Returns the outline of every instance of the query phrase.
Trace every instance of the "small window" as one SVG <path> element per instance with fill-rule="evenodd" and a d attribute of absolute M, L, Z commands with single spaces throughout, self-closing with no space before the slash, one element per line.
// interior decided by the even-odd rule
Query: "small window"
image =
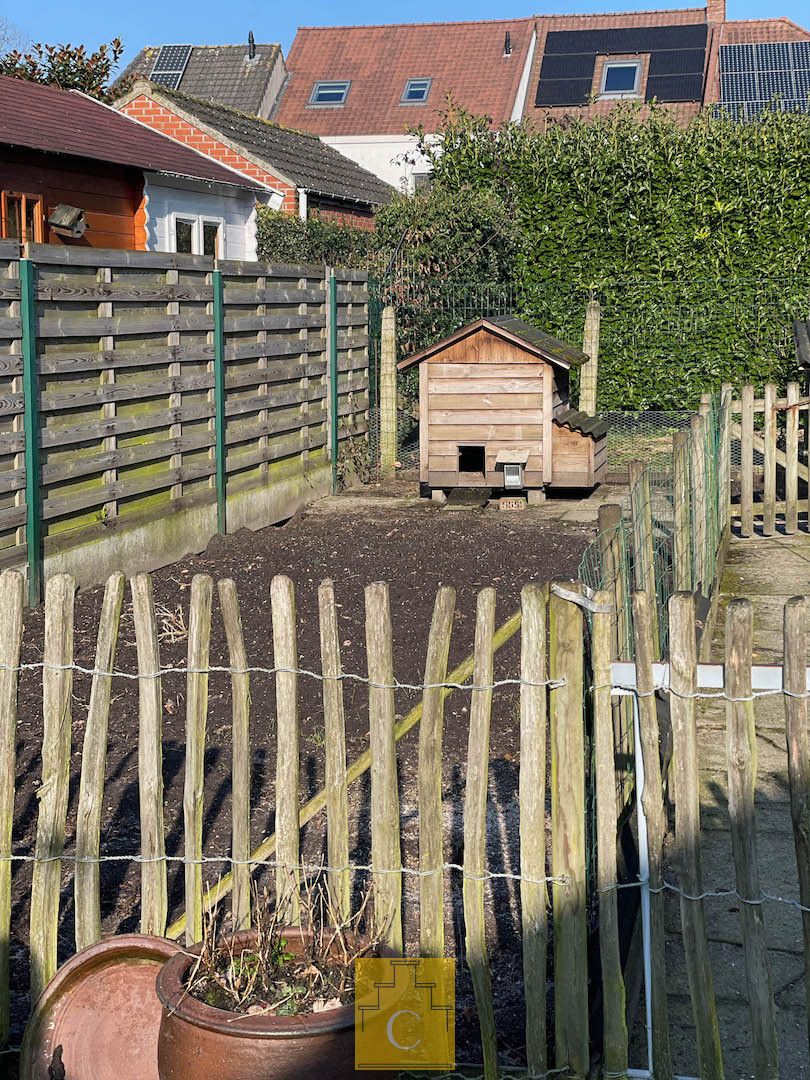
<path fill-rule="evenodd" d="M 427 102 L 432 80 L 429 78 L 415 78 L 407 81 L 401 100 L 401 104 L 417 104 Z"/>
<path fill-rule="evenodd" d="M 195 224 L 193 220 L 177 217 L 175 219 L 175 252 L 193 254 Z"/>
<path fill-rule="evenodd" d="M 460 473 L 484 474 L 485 470 L 485 449 L 483 445 L 475 445 L 471 446 L 459 446 L 458 451 L 459 457 L 458 468 Z"/>
<path fill-rule="evenodd" d="M 603 69 L 602 78 L 601 95 L 607 97 L 637 96 L 639 89 L 641 66 L 640 60 L 631 62 L 606 62 Z"/>
<path fill-rule="evenodd" d="M 210 256 L 218 256 L 221 254 L 220 247 L 221 223 L 216 221 L 208 221 L 204 220 L 202 224 L 203 239 L 202 250 L 202 254 Z"/>
<path fill-rule="evenodd" d="M 350 85 L 350 81 L 315 82 L 309 102 L 310 105 L 322 105 L 339 106 L 345 104 Z"/>
<path fill-rule="evenodd" d="M 24 193 L 7 192 L 3 191 L 0 207 L 0 237 L 24 242 L 43 242 L 44 220 L 43 200 L 41 196 Z"/>

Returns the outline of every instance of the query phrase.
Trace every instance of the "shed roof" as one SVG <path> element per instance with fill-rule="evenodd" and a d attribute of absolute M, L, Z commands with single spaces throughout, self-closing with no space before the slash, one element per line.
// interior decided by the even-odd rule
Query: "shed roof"
<path fill-rule="evenodd" d="M 606 421 L 577 410 L 569 409 L 552 418 L 554 423 L 568 428 L 572 431 L 597 439 L 607 434 L 608 426 Z"/>
<path fill-rule="evenodd" d="M 264 186 L 189 147 L 182 145 L 139 122 L 77 91 L 68 91 L 11 77 L 0 77 L 0 142 L 43 152 L 63 154 L 145 170 L 241 187 L 256 191 L 265 190 Z"/>
<path fill-rule="evenodd" d="M 514 342 L 543 359 L 567 369 L 580 366 L 589 359 L 584 353 L 567 343 L 548 334 L 534 326 L 514 316 L 499 316 L 481 319 L 460 329 L 451 335 L 412 356 L 400 361 L 398 368 L 403 370 L 428 358 L 453 343 L 481 329 L 485 329 L 507 340 Z"/>
<path fill-rule="evenodd" d="M 793 331 L 797 360 L 800 366 L 810 369 L 810 317 L 806 320 L 796 320 L 793 324 Z"/>

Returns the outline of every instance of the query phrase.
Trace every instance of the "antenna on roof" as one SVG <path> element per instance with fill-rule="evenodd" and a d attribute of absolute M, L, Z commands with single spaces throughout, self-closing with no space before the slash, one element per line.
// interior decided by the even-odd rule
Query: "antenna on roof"
<path fill-rule="evenodd" d="M 255 40 L 253 32 L 249 30 L 248 39 L 248 56 L 250 59 L 254 59 L 256 55 L 256 51 Z"/>
<path fill-rule="evenodd" d="M 504 56 L 511 56 L 512 52 L 511 32 L 508 29 L 505 33 L 504 46 Z"/>

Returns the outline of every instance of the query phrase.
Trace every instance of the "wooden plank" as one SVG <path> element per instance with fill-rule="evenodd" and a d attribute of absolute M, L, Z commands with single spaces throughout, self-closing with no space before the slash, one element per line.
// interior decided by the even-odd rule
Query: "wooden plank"
<path fill-rule="evenodd" d="M 323 680 L 322 687 L 324 714 L 326 812 L 327 816 L 327 861 L 330 868 L 327 878 L 331 902 L 339 919 L 348 921 L 351 911 L 351 872 L 349 868 L 349 830 L 344 701 L 338 620 L 333 581 L 325 580 L 320 584 L 318 592 L 321 655 Z"/>
<path fill-rule="evenodd" d="M 808 706 L 806 673 L 807 655 L 807 599 L 803 596 L 794 596 L 786 603 L 784 611 L 784 696 L 791 812 L 793 827 L 800 901 L 804 909 L 802 913 L 803 953 L 808 1039 L 810 1043 L 810 945 L 810 744 L 808 740 Z"/>
<path fill-rule="evenodd" d="M 542 376 L 533 374 L 524 378 L 479 378 L 471 377 L 467 379 L 440 378 L 428 377 L 428 392 L 432 395 L 449 395 L 461 399 L 493 395 L 507 397 L 514 395 L 533 394 L 542 395 L 544 387 L 544 380 Z M 426 365 L 425 370 L 427 376 L 432 376 L 435 365 Z"/>
<path fill-rule="evenodd" d="M 799 453 L 799 410 L 798 405 L 800 389 L 798 383 L 792 382 L 787 385 L 787 401 L 789 407 L 786 414 L 786 428 L 785 451 L 786 464 L 785 475 L 785 500 L 786 504 L 785 521 L 785 532 L 791 534 L 798 531 L 798 475 Z"/>
<path fill-rule="evenodd" d="M 652 1052 L 655 1078 L 671 1080 L 673 1071 L 669 1034 L 669 1020 L 666 973 L 665 911 L 663 855 L 667 826 L 661 758 L 661 745 L 652 666 L 655 659 L 655 644 L 650 597 L 642 591 L 633 594 L 633 609 L 638 717 L 644 776 L 644 782 L 641 799 L 647 826 L 647 838 L 650 898 L 650 989 L 652 1012 Z"/>
<path fill-rule="evenodd" d="M 168 909 L 163 793 L 162 735 L 162 696 L 158 637 L 151 576 L 141 573 L 130 580 L 139 674 L 139 724 L 138 757 L 141 846 L 141 933 L 162 935 L 165 929 Z"/>
<path fill-rule="evenodd" d="M 388 587 L 386 583 L 378 582 L 365 587 L 367 661 L 368 665 L 371 772 L 371 840 L 376 920 L 378 929 L 396 955 L 403 955 L 403 942 L 401 907 L 402 899 L 399 796 L 396 761 L 395 708 L 392 631 Z"/>
<path fill-rule="evenodd" d="M 139 315 L 118 315 L 106 318 L 95 316 L 50 314 L 40 317 L 37 328 L 37 339 L 86 338 L 92 336 L 112 336 L 117 339 L 129 336 L 143 336 L 169 333 L 174 331 L 203 333 L 213 329 L 212 315 L 203 314 L 159 315 L 144 319 Z"/>
<path fill-rule="evenodd" d="M 706 561 L 708 521 L 708 509 L 706 479 L 705 438 L 705 422 L 703 416 L 693 415 L 690 421 L 690 439 L 691 481 L 693 496 L 693 527 L 692 531 L 693 553 L 693 588 L 708 596 L 708 582 L 709 568 Z"/>
<path fill-rule="evenodd" d="M 488 769 L 494 670 L 493 644 L 496 596 L 494 588 L 485 588 L 478 594 L 475 637 L 473 683 L 476 688 L 471 693 L 467 767 L 464 801 L 463 899 L 465 931 L 465 956 L 471 979 L 479 1018 L 485 1080 L 497 1080 L 498 1072 L 496 1031 L 489 960 L 486 937 L 485 882 L 487 871 L 487 829 Z"/>
<path fill-rule="evenodd" d="M 741 422 L 741 521 L 740 532 L 743 537 L 753 536 L 753 502 L 754 460 L 753 456 L 754 422 L 754 387 L 747 383 L 742 389 L 741 402 L 742 417 Z"/>
<path fill-rule="evenodd" d="M 426 365 L 422 364 L 419 368 L 419 455 L 420 483 L 425 484 L 428 480 L 430 435 L 429 434 L 429 397 L 427 388 L 428 384 L 428 370 Z"/>
<path fill-rule="evenodd" d="M 431 417 L 430 422 L 431 439 L 444 440 L 459 443 L 481 444 L 496 439 L 504 441 L 518 440 L 523 441 L 539 441 L 542 436 L 542 425 L 529 423 L 523 424 L 490 424 L 485 421 L 479 424 L 444 424 L 436 423 L 435 418 Z"/>
<path fill-rule="evenodd" d="M 691 591 L 693 587 L 692 561 L 693 553 L 691 535 L 692 529 L 691 506 L 691 486 L 689 478 L 689 435 L 685 432 L 678 432 L 673 435 L 673 510 L 674 514 L 673 533 L 673 584 L 676 591 Z"/>
<path fill-rule="evenodd" d="M 211 256 L 194 255 L 182 253 L 152 252 L 129 250 L 90 248 L 44 244 L 27 244 L 27 255 L 40 266 L 96 267 L 102 265 L 114 268 L 139 268 L 158 271 L 172 269 L 205 271 L 214 268 Z"/>
<path fill-rule="evenodd" d="M 14 570 L 5 570 L 0 577 L 0 611 L 4 612 L 0 625 L 0 1048 L 8 1043 L 10 1032 L 10 937 L 12 913 L 12 896 L 11 892 L 16 754 L 18 673 L 23 627 L 24 581 L 23 575 Z"/>
<path fill-rule="evenodd" d="M 197 574 L 191 579 L 187 657 L 186 704 L 186 740 L 183 808 L 184 824 L 186 931 L 186 945 L 191 945 L 203 939 L 203 900 L 202 877 L 205 751 L 208 705 L 209 661 L 213 580 L 209 575 Z"/>
<path fill-rule="evenodd" d="M 141 286 L 125 282 L 107 282 L 99 281 L 79 285 L 76 280 L 69 283 L 48 280 L 45 284 L 40 280 L 37 290 L 37 299 L 44 302 L 60 303 L 65 302 L 104 302 L 150 304 L 163 304 L 171 302 L 212 302 L 213 290 L 202 281 L 198 284 L 183 283 Z"/>
<path fill-rule="evenodd" d="M 673 736 L 673 765 L 672 770 L 675 805 L 675 840 L 680 856 L 681 922 L 693 1016 L 697 1035 L 697 1050 L 701 1080 L 723 1080 L 724 1076 L 717 1011 L 705 927 L 704 902 L 700 899 L 703 889 L 700 830 L 699 780 L 695 707 L 697 659 L 696 649 L 695 603 L 693 594 L 675 593 L 669 602 L 671 687 L 670 706 Z"/>
<path fill-rule="evenodd" d="M 74 581 L 68 575 L 58 574 L 47 580 L 45 594 L 45 628 L 42 684 L 43 706 L 42 780 L 38 793 L 39 804 L 30 905 L 30 922 L 31 1002 L 36 1003 L 42 991 L 56 972 L 62 863 L 68 802 L 72 728 L 71 721 L 71 704 L 73 677 Z"/>
<path fill-rule="evenodd" d="M 757 1080 L 779 1080 L 776 1019 L 762 905 L 757 856 L 755 797 L 757 769 L 757 742 L 751 672 L 753 660 L 753 618 L 751 601 L 743 599 L 732 599 L 727 608 L 725 642 L 726 716 L 726 742 L 729 794 L 728 800 L 737 891 L 741 898 L 740 911 L 750 1017 L 754 1066 Z"/>
<path fill-rule="evenodd" d="M 444 698 L 442 686 L 446 679 L 456 600 L 455 589 L 445 586 L 437 592 L 429 635 L 424 678 L 422 718 L 420 723 L 418 759 L 420 956 L 442 958 L 445 954 L 444 917 L 444 823 L 442 789 L 442 756 L 444 713 Z"/>
<path fill-rule="evenodd" d="M 428 378 L 431 383 L 435 380 L 446 380 L 454 384 L 485 379 L 502 386 L 504 381 L 512 379 L 522 382 L 527 379 L 544 379 L 544 366 L 538 363 L 535 358 L 530 358 L 527 363 L 494 364 L 433 362 L 429 360 L 425 362 Z"/>
<path fill-rule="evenodd" d="M 81 758 L 81 772 L 76 831 L 76 862 L 74 886 L 75 930 L 76 950 L 80 951 L 101 939 L 100 848 L 101 817 L 104 800 L 108 723 L 112 686 L 112 673 L 116 650 L 125 584 L 125 576 L 116 572 L 106 583 L 99 623 L 93 676 Z"/>
<path fill-rule="evenodd" d="M 542 406 L 530 406 L 513 410 L 509 408 L 498 410 L 488 408 L 480 410 L 462 411 L 458 409 L 437 409 L 431 400 L 430 423 L 440 428 L 444 426 L 467 426 L 471 429 L 479 425 L 485 425 L 489 428 L 512 427 L 516 425 L 539 425 L 542 418 Z"/>
<path fill-rule="evenodd" d="M 546 615 L 548 591 L 537 583 L 523 586 L 521 594 L 522 633 L 521 644 L 519 807 L 520 811 L 520 885 L 523 974 L 526 1010 L 526 1052 L 530 1075 L 545 1076 L 547 1069 L 546 982 L 548 935 L 546 872 L 546 796 L 547 676 Z"/>
<path fill-rule="evenodd" d="M 589 1067 L 586 907 L 585 799 L 585 755 L 583 705 L 584 683 L 584 631 L 582 611 L 577 605 L 556 595 L 552 587 L 549 608 L 550 636 L 550 679 L 560 684 L 551 688 L 549 705 L 551 720 L 551 785 L 552 875 L 555 881 L 552 887 L 555 975 L 555 1033 L 556 1067 L 567 1067 L 577 1079 L 587 1077 Z M 571 582 L 563 584 L 570 590 Z"/>
<path fill-rule="evenodd" d="M 465 385 L 465 393 L 440 392 L 434 391 L 430 394 L 431 415 L 437 414 L 440 420 L 443 410 L 463 413 L 467 411 L 477 413 L 485 409 L 488 415 L 506 411 L 526 411 L 541 412 L 543 408 L 542 387 L 536 392 L 524 391 L 472 394 Z"/>
<path fill-rule="evenodd" d="M 764 449 L 763 529 L 763 536 L 773 536 L 776 529 L 776 468 L 777 464 L 776 451 L 777 427 L 774 406 L 776 398 L 776 388 L 774 384 L 767 384 L 763 395 L 765 404 L 763 437 Z"/>
<path fill-rule="evenodd" d="M 251 872 L 249 862 L 251 848 L 250 827 L 251 793 L 250 694 L 250 679 L 238 595 L 235 583 L 231 578 L 218 581 L 218 593 L 224 628 L 228 645 L 232 693 L 232 833 L 233 889 L 231 908 L 234 930 L 250 929 L 251 913 Z"/>
<path fill-rule="evenodd" d="M 273 633 L 274 665 L 276 669 L 277 750 L 275 795 L 276 803 L 275 819 L 277 836 L 276 887 L 277 904 L 285 911 L 285 922 L 297 926 L 300 921 L 300 856 L 299 833 L 300 771 L 298 696 L 298 657 L 295 588 L 289 576 L 277 575 L 271 581 L 271 606 Z"/>
<path fill-rule="evenodd" d="M 652 508 L 649 471 L 643 461 L 630 461 L 629 468 L 633 537 L 633 572 L 635 589 L 646 592 L 650 598 L 653 632 L 656 650 L 656 660 L 661 654 L 661 633 L 659 623 Z"/>

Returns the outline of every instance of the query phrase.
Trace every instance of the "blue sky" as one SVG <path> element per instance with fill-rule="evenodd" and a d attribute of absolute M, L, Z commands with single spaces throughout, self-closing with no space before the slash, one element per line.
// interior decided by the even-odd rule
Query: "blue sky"
<path fill-rule="evenodd" d="M 124 5 L 106 0 L 81 0 L 77 3 L 67 3 L 63 0 L 35 0 L 31 3 L 13 5 L 13 20 L 25 36 L 35 41 L 84 43 L 92 46 L 118 35 L 125 41 L 127 61 L 142 45 L 168 43 L 236 43 L 246 39 L 248 31 L 253 29 L 257 42 L 281 42 L 286 54 L 298 24 L 317 25 L 411 21 L 429 21 L 517 17 L 537 13 L 566 13 L 648 9 L 652 7 L 690 6 L 690 0 L 672 0 L 671 4 L 626 0 L 546 0 L 545 4 L 515 0 L 507 6 L 488 4 L 478 0 L 446 0 L 438 5 L 430 0 L 403 0 L 383 6 L 373 0 L 355 0 L 341 5 L 314 0 L 307 4 L 272 5 L 263 0 L 142 0 Z M 807 0 L 779 0 L 773 5 L 757 0 L 728 0 L 728 18 L 760 18 L 766 16 L 783 16 L 808 24 Z"/>

